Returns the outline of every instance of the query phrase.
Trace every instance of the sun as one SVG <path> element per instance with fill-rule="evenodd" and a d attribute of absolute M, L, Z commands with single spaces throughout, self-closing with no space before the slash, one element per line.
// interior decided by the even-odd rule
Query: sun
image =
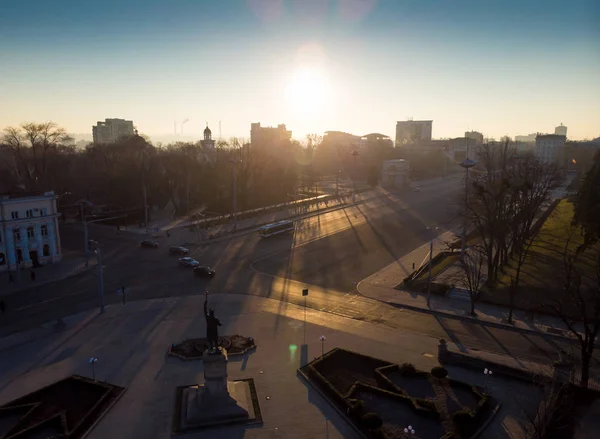
<path fill-rule="evenodd" d="M 305 113 L 304 114 L 317 112 L 322 109 L 329 99 L 330 89 L 327 76 L 324 71 L 314 68 L 306 67 L 298 70 L 293 74 L 286 88 L 286 99 L 289 109 L 295 112 Z"/>

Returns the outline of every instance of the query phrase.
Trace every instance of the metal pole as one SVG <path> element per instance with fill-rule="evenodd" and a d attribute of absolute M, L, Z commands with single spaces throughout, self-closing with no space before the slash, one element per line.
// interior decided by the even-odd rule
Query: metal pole
<path fill-rule="evenodd" d="M 148 213 L 147 198 L 147 194 L 146 183 L 144 179 L 143 193 L 144 195 L 144 205 L 145 223 L 146 235 L 148 235 Z"/>
<path fill-rule="evenodd" d="M 82 202 L 80 205 L 80 212 L 82 223 L 83 228 L 84 244 L 84 252 L 85 264 L 86 268 L 88 266 L 89 252 L 88 231 L 87 224 L 84 213 L 84 207 Z"/>
<path fill-rule="evenodd" d="M 100 306 L 100 312 L 104 314 L 104 295 L 103 278 L 102 263 L 101 256 L 101 252 L 100 247 L 96 249 L 98 267 L 99 279 L 99 284 Z"/>
<path fill-rule="evenodd" d="M 18 252 L 16 236 L 16 229 L 13 229 L 13 239 L 14 249 L 16 264 L 16 273 L 17 283 L 20 283 L 20 264 Z"/>
<path fill-rule="evenodd" d="M 429 257 L 428 278 L 427 300 L 427 306 L 430 307 L 431 290 L 432 272 L 432 260 L 433 242 L 433 238 L 431 238 L 430 242 Z"/>
<path fill-rule="evenodd" d="M 466 218 L 468 206 L 468 185 L 469 171 L 469 167 L 465 167 L 466 172 L 465 177 L 465 189 L 464 212 L 463 225 L 462 238 L 462 242 L 461 257 L 463 256 L 466 250 L 467 234 L 467 218 Z"/>
<path fill-rule="evenodd" d="M 353 203 L 355 203 L 356 185 L 356 154 L 353 154 L 354 169 L 353 188 Z"/>
<path fill-rule="evenodd" d="M 234 162 L 233 173 L 233 181 L 234 185 L 233 196 L 233 201 L 234 227 L 234 231 L 238 230 L 237 229 L 237 171 L 237 162 Z"/>

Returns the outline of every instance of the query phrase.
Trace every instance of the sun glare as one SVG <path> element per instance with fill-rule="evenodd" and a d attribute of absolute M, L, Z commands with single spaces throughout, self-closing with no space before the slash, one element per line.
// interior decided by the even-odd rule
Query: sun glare
<path fill-rule="evenodd" d="M 287 103 L 291 110 L 303 113 L 310 113 L 318 111 L 328 102 L 330 89 L 325 73 L 319 70 L 312 68 L 304 68 L 297 71 L 292 77 L 286 89 L 286 97 Z"/>

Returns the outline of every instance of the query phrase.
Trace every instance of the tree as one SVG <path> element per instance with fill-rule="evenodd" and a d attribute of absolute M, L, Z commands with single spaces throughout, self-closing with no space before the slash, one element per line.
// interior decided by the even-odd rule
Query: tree
<path fill-rule="evenodd" d="M 475 316 L 475 303 L 479 300 L 481 293 L 481 288 L 485 282 L 484 270 L 485 256 L 483 249 L 479 246 L 474 246 L 463 253 L 459 262 L 459 269 L 454 277 L 456 283 L 465 287 L 469 294 L 470 300 L 470 314 Z"/>
<path fill-rule="evenodd" d="M 4 130 L 2 142 L 13 154 L 17 167 L 16 172 L 22 182 L 32 189 L 51 189 L 48 185 L 48 165 L 50 156 L 57 153 L 57 148 L 71 145 L 73 139 L 67 134 L 65 130 L 53 122 L 43 123 L 25 123 L 17 127 L 9 127 Z"/>
<path fill-rule="evenodd" d="M 574 223 L 581 226 L 584 233 L 584 245 L 591 245 L 598 242 L 600 238 L 600 151 L 595 154 L 593 164 L 586 174 L 580 189 L 575 199 L 575 206 Z"/>
<path fill-rule="evenodd" d="M 480 150 L 480 167 L 474 179 L 470 182 L 469 195 L 466 208 L 463 212 L 466 222 L 477 231 L 486 256 L 486 261 L 488 284 L 492 285 L 496 283 L 499 269 L 508 262 L 510 253 L 522 247 L 524 239 L 528 238 L 535 221 L 544 207 L 548 205 L 552 195 L 552 191 L 562 183 L 562 176 L 557 167 L 543 162 L 532 156 L 520 158 L 507 141 L 502 145 L 483 145 Z"/>
<path fill-rule="evenodd" d="M 560 318 L 570 332 L 579 343 L 581 362 L 581 379 L 580 386 L 587 387 L 589 379 L 589 368 L 600 326 L 600 249 L 578 248 L 574 249 L 571 243 L 573 236 L 576 231 L 575 227 L 571 227 L 565 244 L 563 256 L 563 269 L 561 274 L 563 285 L 563 295 L 559 298 L 542 305 L 551 311 L 556 317 Z M 595 280 L 589 279 L 584 274 L 581 267 L 586 263 L 582 260 L 591 253 L 595 256 Z"/>

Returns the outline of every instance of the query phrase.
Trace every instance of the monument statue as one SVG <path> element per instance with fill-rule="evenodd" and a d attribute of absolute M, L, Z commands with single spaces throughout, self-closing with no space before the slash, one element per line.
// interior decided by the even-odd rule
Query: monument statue
<path fill-rule="evenodd" d="M 216 351 L 218 348 L 218 326 L 222 326 L 220 321 L 214 314 L 214 309 L 208 310 L 208 297 L 209 293 L 207 290 L 205 293 L 204 312 L 207 328 L 207 338 L 210 344 L 209 351 L 210 352 Z"/>

